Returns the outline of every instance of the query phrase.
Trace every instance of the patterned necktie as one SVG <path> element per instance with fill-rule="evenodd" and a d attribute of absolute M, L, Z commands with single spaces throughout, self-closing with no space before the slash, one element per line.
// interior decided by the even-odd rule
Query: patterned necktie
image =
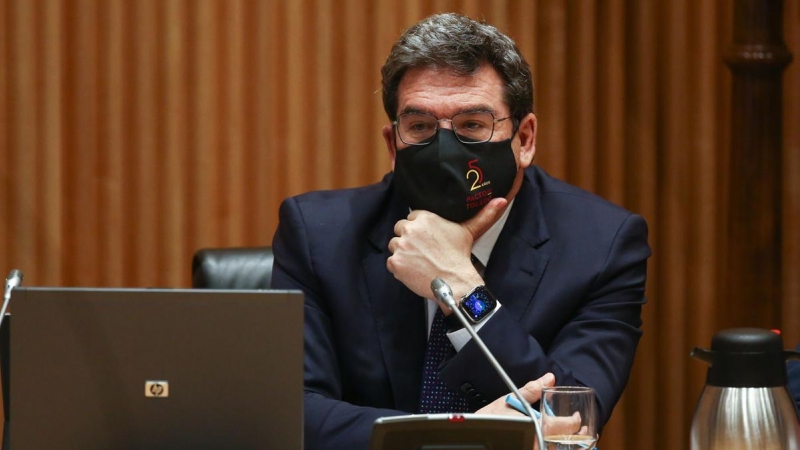
<path fill-rule="evenodd" d="M 439 365 L 449 354 L 455 350 L 446 335 L 446 328 L 444 320 L 444 315 L 441 309 L 437 308 L 432 324 L 424 362 L 423 375 L 419 412 L 423 414 L 432 413 L 468 412 L 469 410 L 465 397 L 459 392 L 448 387 L 439 377 Z"/>

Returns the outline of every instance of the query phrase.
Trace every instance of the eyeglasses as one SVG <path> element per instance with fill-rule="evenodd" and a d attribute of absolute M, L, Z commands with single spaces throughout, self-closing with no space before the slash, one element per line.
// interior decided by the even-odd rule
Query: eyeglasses
<path fill-rule="evenodd" d="M 466 112 L 456 114 L 449 119 L 440 119 L 429 113 L 403 113 L 393 123 L 402 142 L 409 145 L 425 145 L 431 143 L 439 129 L 439 123 L 443 121 L 451 122 L 453 131 L 460 142 L 468 144 L 482 143 L 491 140 L 496 123 L 509 119 L 510 117 L 495 119 L 491 112 L 484 111 Z"/>

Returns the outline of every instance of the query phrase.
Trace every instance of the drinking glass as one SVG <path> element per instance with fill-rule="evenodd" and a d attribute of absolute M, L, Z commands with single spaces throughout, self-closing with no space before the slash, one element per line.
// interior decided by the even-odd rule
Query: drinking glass
<path fill-rule="evenodd" d="M 572 450 L 593 449 L 597 438 L 597 419 L 594 390 L 588 387 L 578 386 L 557 386 L 559 387 L 544 388 L 541 403 L 541 420 L 544 439 L 547 450 Z"/>

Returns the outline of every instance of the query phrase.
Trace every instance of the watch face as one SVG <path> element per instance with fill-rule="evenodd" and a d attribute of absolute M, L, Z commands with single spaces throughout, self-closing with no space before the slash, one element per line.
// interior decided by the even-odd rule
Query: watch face
<path fill-rule="evenodd" d="M 481 286 L 468 295 L 461 303 L 462 308 L 471 320 L 472 322 L 477 323 L 487 316 L 490 312 L 494 310 L 496 306 L 496 301 L 492 295 L 483 287 Z"/>

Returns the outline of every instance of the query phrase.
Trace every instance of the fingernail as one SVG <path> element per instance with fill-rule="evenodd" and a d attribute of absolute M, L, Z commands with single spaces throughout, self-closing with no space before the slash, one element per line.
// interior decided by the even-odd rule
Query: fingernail
<path fill-rule="evenodd" d="M 555 382 L 555 376 L 551 373 L 546 373 L 542 378 L 542 383 L 546 385 L 553 385 Z"/>

